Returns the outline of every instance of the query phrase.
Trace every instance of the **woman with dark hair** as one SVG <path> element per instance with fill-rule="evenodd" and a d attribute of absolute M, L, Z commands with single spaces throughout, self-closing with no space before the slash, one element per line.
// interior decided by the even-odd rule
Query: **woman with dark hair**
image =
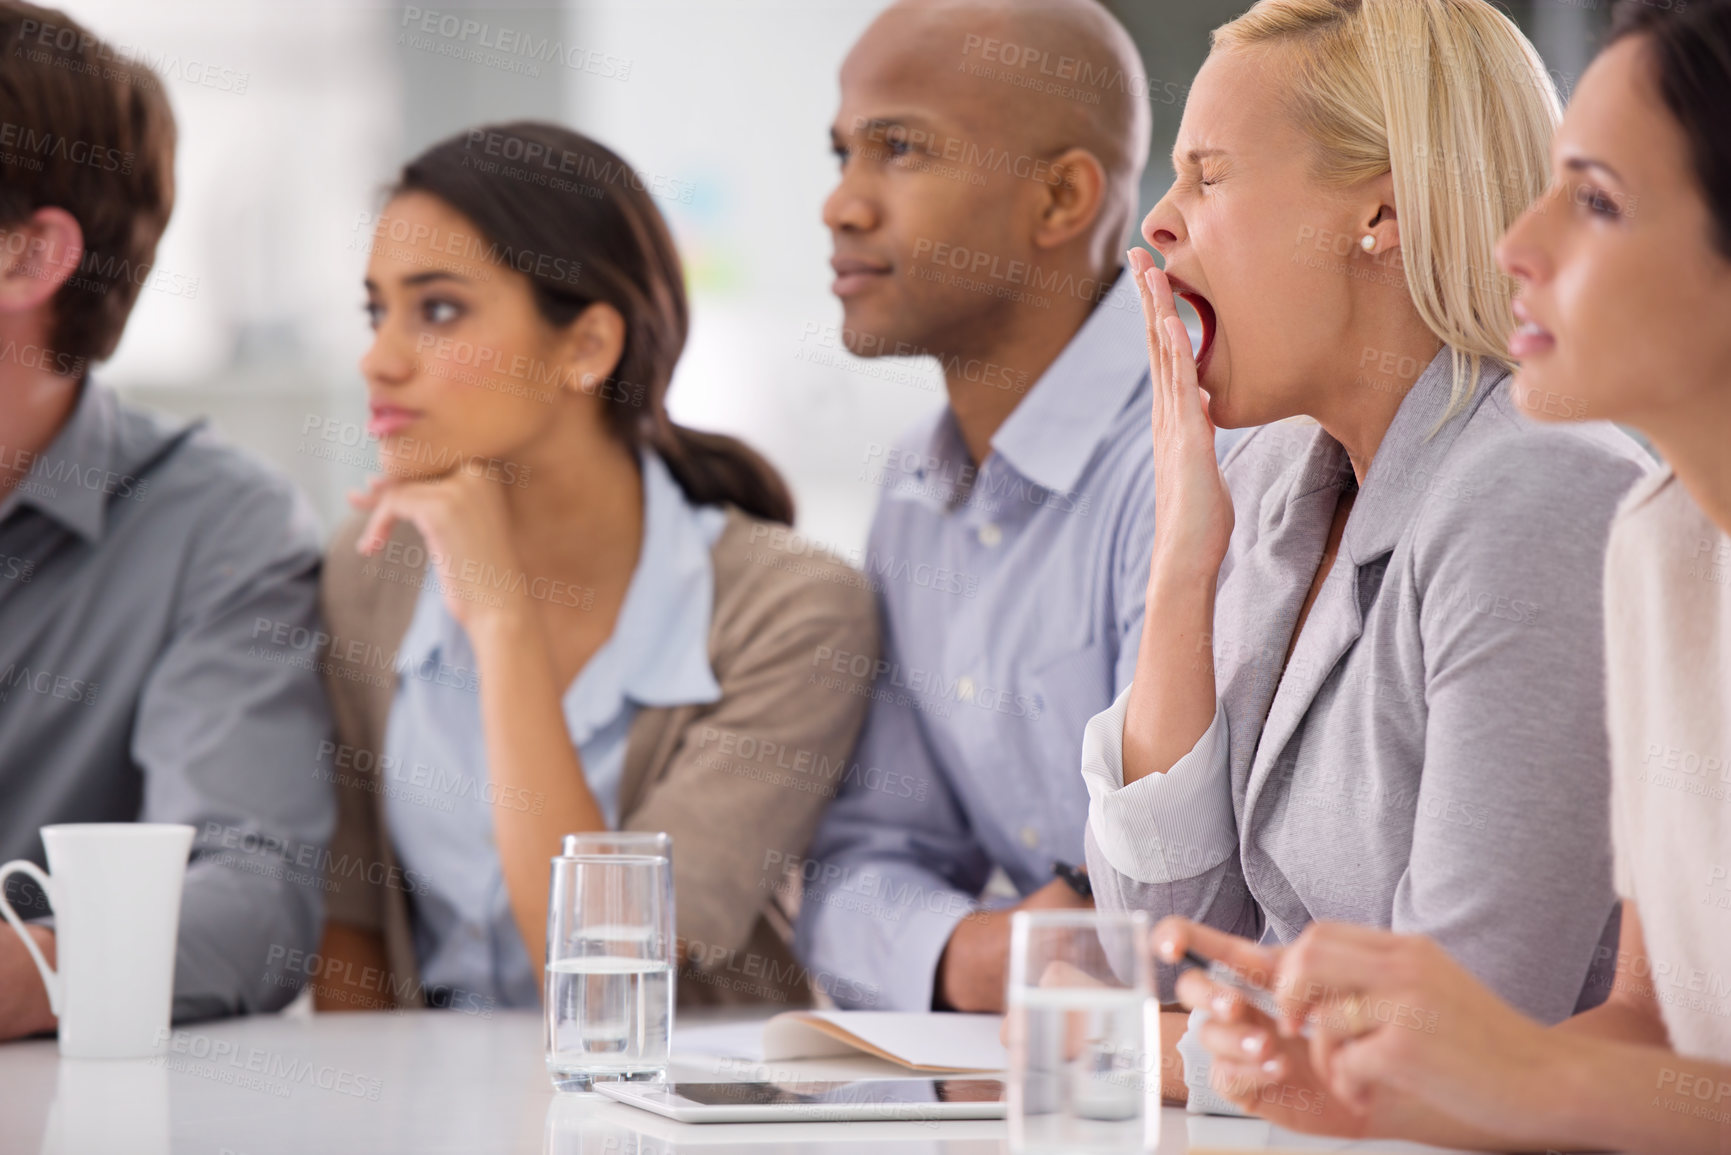
<path fill-rule="evenodd" d="M 1552 187 L 1502 238 L 1498 262 L 1520 282 L 1510 353 L 1520 361 L 1518 385 L 1533 416 L 1612 419 L 1642 430 L 1670 467 L 1629 494 L 1611 531 L 1605 573 L 1608 722 L 1612 775 L 1609 833 L 1622 917 L 1610 999 L 1549 1029 L 1515 1011 L 1429 939 L 1331 923 L 1316 923 L 1284 950 L 1264 948 L 1176 918 L 1155 928 L 1156 947 L 1169 962 L 1192 950 L 1229 962 L 1280 998 L 1278 1022 L 1192 971 L 1178 983 L 1185 1002 L 1215 1007 L 1202 1039 L 1214 1057 L 1216 1082 L 1239 1104 L 1291 1127 L 1335 1133 L 1395 1135 L 1454 1146 L 1720 1154 L 1731 1151 L 1731 115 L 1731 0 L 1692 0 L 1679 4 L 1628 3 L 1617 14 L 1610 43 L 1583 76 L 1554 142 Z M 1539 906 L 1565 895 L 1534 893 Z"/>
<path fill-rule="evenodd" d="M 513 123 L 468 131 L 434 146 L 405 167 L 376 226 L 365 285 L 374 343 L 361 361 L 382 468 L 329 550 L 322 599 L 333 638 L 325 667 L 340 733 L 324 770 L 340 788 L 342 815 L 327 874 L 330 922 L 316 987 L 322 1005 L 534 1006 L 540 997 L 550 860 L 565 833 L 622 829 L 671 833 L 683 956 L 681 1001 L 804 1001 L 807 983 L 783 943 L 782 862 L 797 862 L 827 799 L 844 780 L 877 643 L 872 597 L 861 576 L 791 535 L 792 499 L 776 471 L 739 441 L 674 425 L 664 400 L 689 324 L 681 268 L 667 227 L 631 168 L 602 145 L 551 124 Z"/>

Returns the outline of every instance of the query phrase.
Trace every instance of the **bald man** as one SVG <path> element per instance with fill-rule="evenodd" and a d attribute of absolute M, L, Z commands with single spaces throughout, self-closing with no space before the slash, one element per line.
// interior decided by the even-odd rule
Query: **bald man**
<path fill-rule="evenodd" d="M 1151 394 L 1144 324 L 1135 290 L 1122 266 L 1150 136 L 1149 87 L 1130 36 L 1096 0 L 925 0 L 893 5 L 871 25 L 845 60 L 832 136 L 841 178 L 825 205 L 847 347 L 859 356 L 932 355 L 943 366 L 949 405 L 873 458 L 869 479 L 884 488 L 868 547 L 867 572 L 879 583 L 886 638 L 868 721 L 848 775 L 800 869 L 806 885 L 796 944 L 819 985 L 844 1005 L 881 1009 L 1002 1009 L 1010 909 L 1086 907 L 1085 887 L 1055 878 L 1055 866 L 1081 863 L 1088 797 L 1078 770 L 1083 726 L 1130 682 L 1141 630 L 1153 528 Z M 834 654 L 817 663 L 846 669 L 855 656 Z"/>

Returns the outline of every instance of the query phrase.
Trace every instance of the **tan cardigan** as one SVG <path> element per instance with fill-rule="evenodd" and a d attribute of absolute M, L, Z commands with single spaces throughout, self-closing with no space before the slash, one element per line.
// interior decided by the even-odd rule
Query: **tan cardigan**
<path fill-rule="evenodd" d="M 870 678 L 838 672 L 835 653 L 877 656 L 878 634 L 874 599 L 864 575 L 796 540 L 789 551 L 786 530 L 732 509 L 713 549 L 714 597 L 709 659 L 723 696 L 712 704 L 638 710 L 630 729 L 619 797 L 622 829 L 667 831 L 673 838 L 682 1005 L 752 1002 L 809 1005 L 810 983 L 788 948 L 797 899 L 784 880 L 785 863 L 800 861 L 829 797 L 838 790 L 868 703 Z M 326 878 L 328 919 L 382 934 L 391 971 L 382 989 L 397 1006 L 423 1005 L 405 890 L 416 885 L 397 865 L 379 798 L 386 723 L 397 685 L 396 650 L 409 625 L 426 568 L 418 534 L 400 521 L 392 535 L 404 547 L 390 555 L 419 565 L 387 565 L 355 553 L 361 517 L 338 530 L 325 561 L 320 602 L 330 636 L 322 667 L 336 721 L 339 749 L 319 768 L 337 784 L 339 819 Z M 871 662 L 842 662 L 857 671 Z"/>

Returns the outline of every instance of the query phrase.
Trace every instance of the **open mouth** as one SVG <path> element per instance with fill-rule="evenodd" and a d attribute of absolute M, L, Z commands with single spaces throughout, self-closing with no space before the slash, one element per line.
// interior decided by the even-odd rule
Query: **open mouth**
<path fill-rule="evenodd" d="M 1198 315 L 1202 329 L 1200 344 L 1196 352 L 1195 361 L 1199 383 L 1203 379 L 1210 361 L 1218 325 L 1216 312 L 1207 298 L 1180 280 L 1167 274 L 1175 295 L 1190 305 Z"/>

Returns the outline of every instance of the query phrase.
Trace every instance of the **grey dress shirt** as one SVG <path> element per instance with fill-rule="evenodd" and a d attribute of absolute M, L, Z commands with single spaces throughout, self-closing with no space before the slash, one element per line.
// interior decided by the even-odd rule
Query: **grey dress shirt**
<path fill-rule="evenodd" d="M 197 428 L 177 428 L 119 403 L 111 392 L 87 380 L 72 415 L 50 447 L 26 462 L 30 472 L 0 500 L 0 860 L 22 857 L 45 863 L 39 827 L 53 823 L 139 821 L 186 823 L 198 829 L 180 911 L 174 1006 L 176 1019 L 279 1008 L 293 997 L 301 977 L 287 963 L 318 944 L 326 840 L 335 821 L 331 787 L 314 776 L 320 744 L 330 741 L 330 715 L 313 666 L 319 534 L 310 509 L 288 484 Z M 7 893 L 24 917 L 46 917 L 50 910 L 34 885 L 16 875 Z M 9 465 L 20 451 L 0 446 Z"/>
<path fill-rule="evenodd" d="M 1312 422 L 1287 422 L 1253 431 L 1223 466 L 1236 517 L 1231 543 L 1219 576 L 1212 649 L 1219 710 L 1208 732 L 1170 772 L 1121 785 L 1125 696 L 1087 726 L 1082 769 L 1091 794 L 1089 865 L 1099 905 L 1189 916 L 1242 936 L 1288 943 L 1312 920 L 1327 919 L 1430 935 L 1514 1007 L 1549 1024 L 1603 999 L 1612 974 L 1617 924 L 1610 858 L 1601 584 L 1608 529 L 1620 497 L 1652 464 L 1638 444 L 1609 425 L 1539 426 L 1516 411 L 1505 371 L 1486 368 L 1464 412 L 1441 424 L 1451 383 L 1446 349 L 1405 397 L 1356 498 L 1338 553 L 1283 672 L 1282 662 L 1350 468 L 1341 446 Z M 1171 972 L 1161 967 L 1161 989 L 1170 998 Z"/>

